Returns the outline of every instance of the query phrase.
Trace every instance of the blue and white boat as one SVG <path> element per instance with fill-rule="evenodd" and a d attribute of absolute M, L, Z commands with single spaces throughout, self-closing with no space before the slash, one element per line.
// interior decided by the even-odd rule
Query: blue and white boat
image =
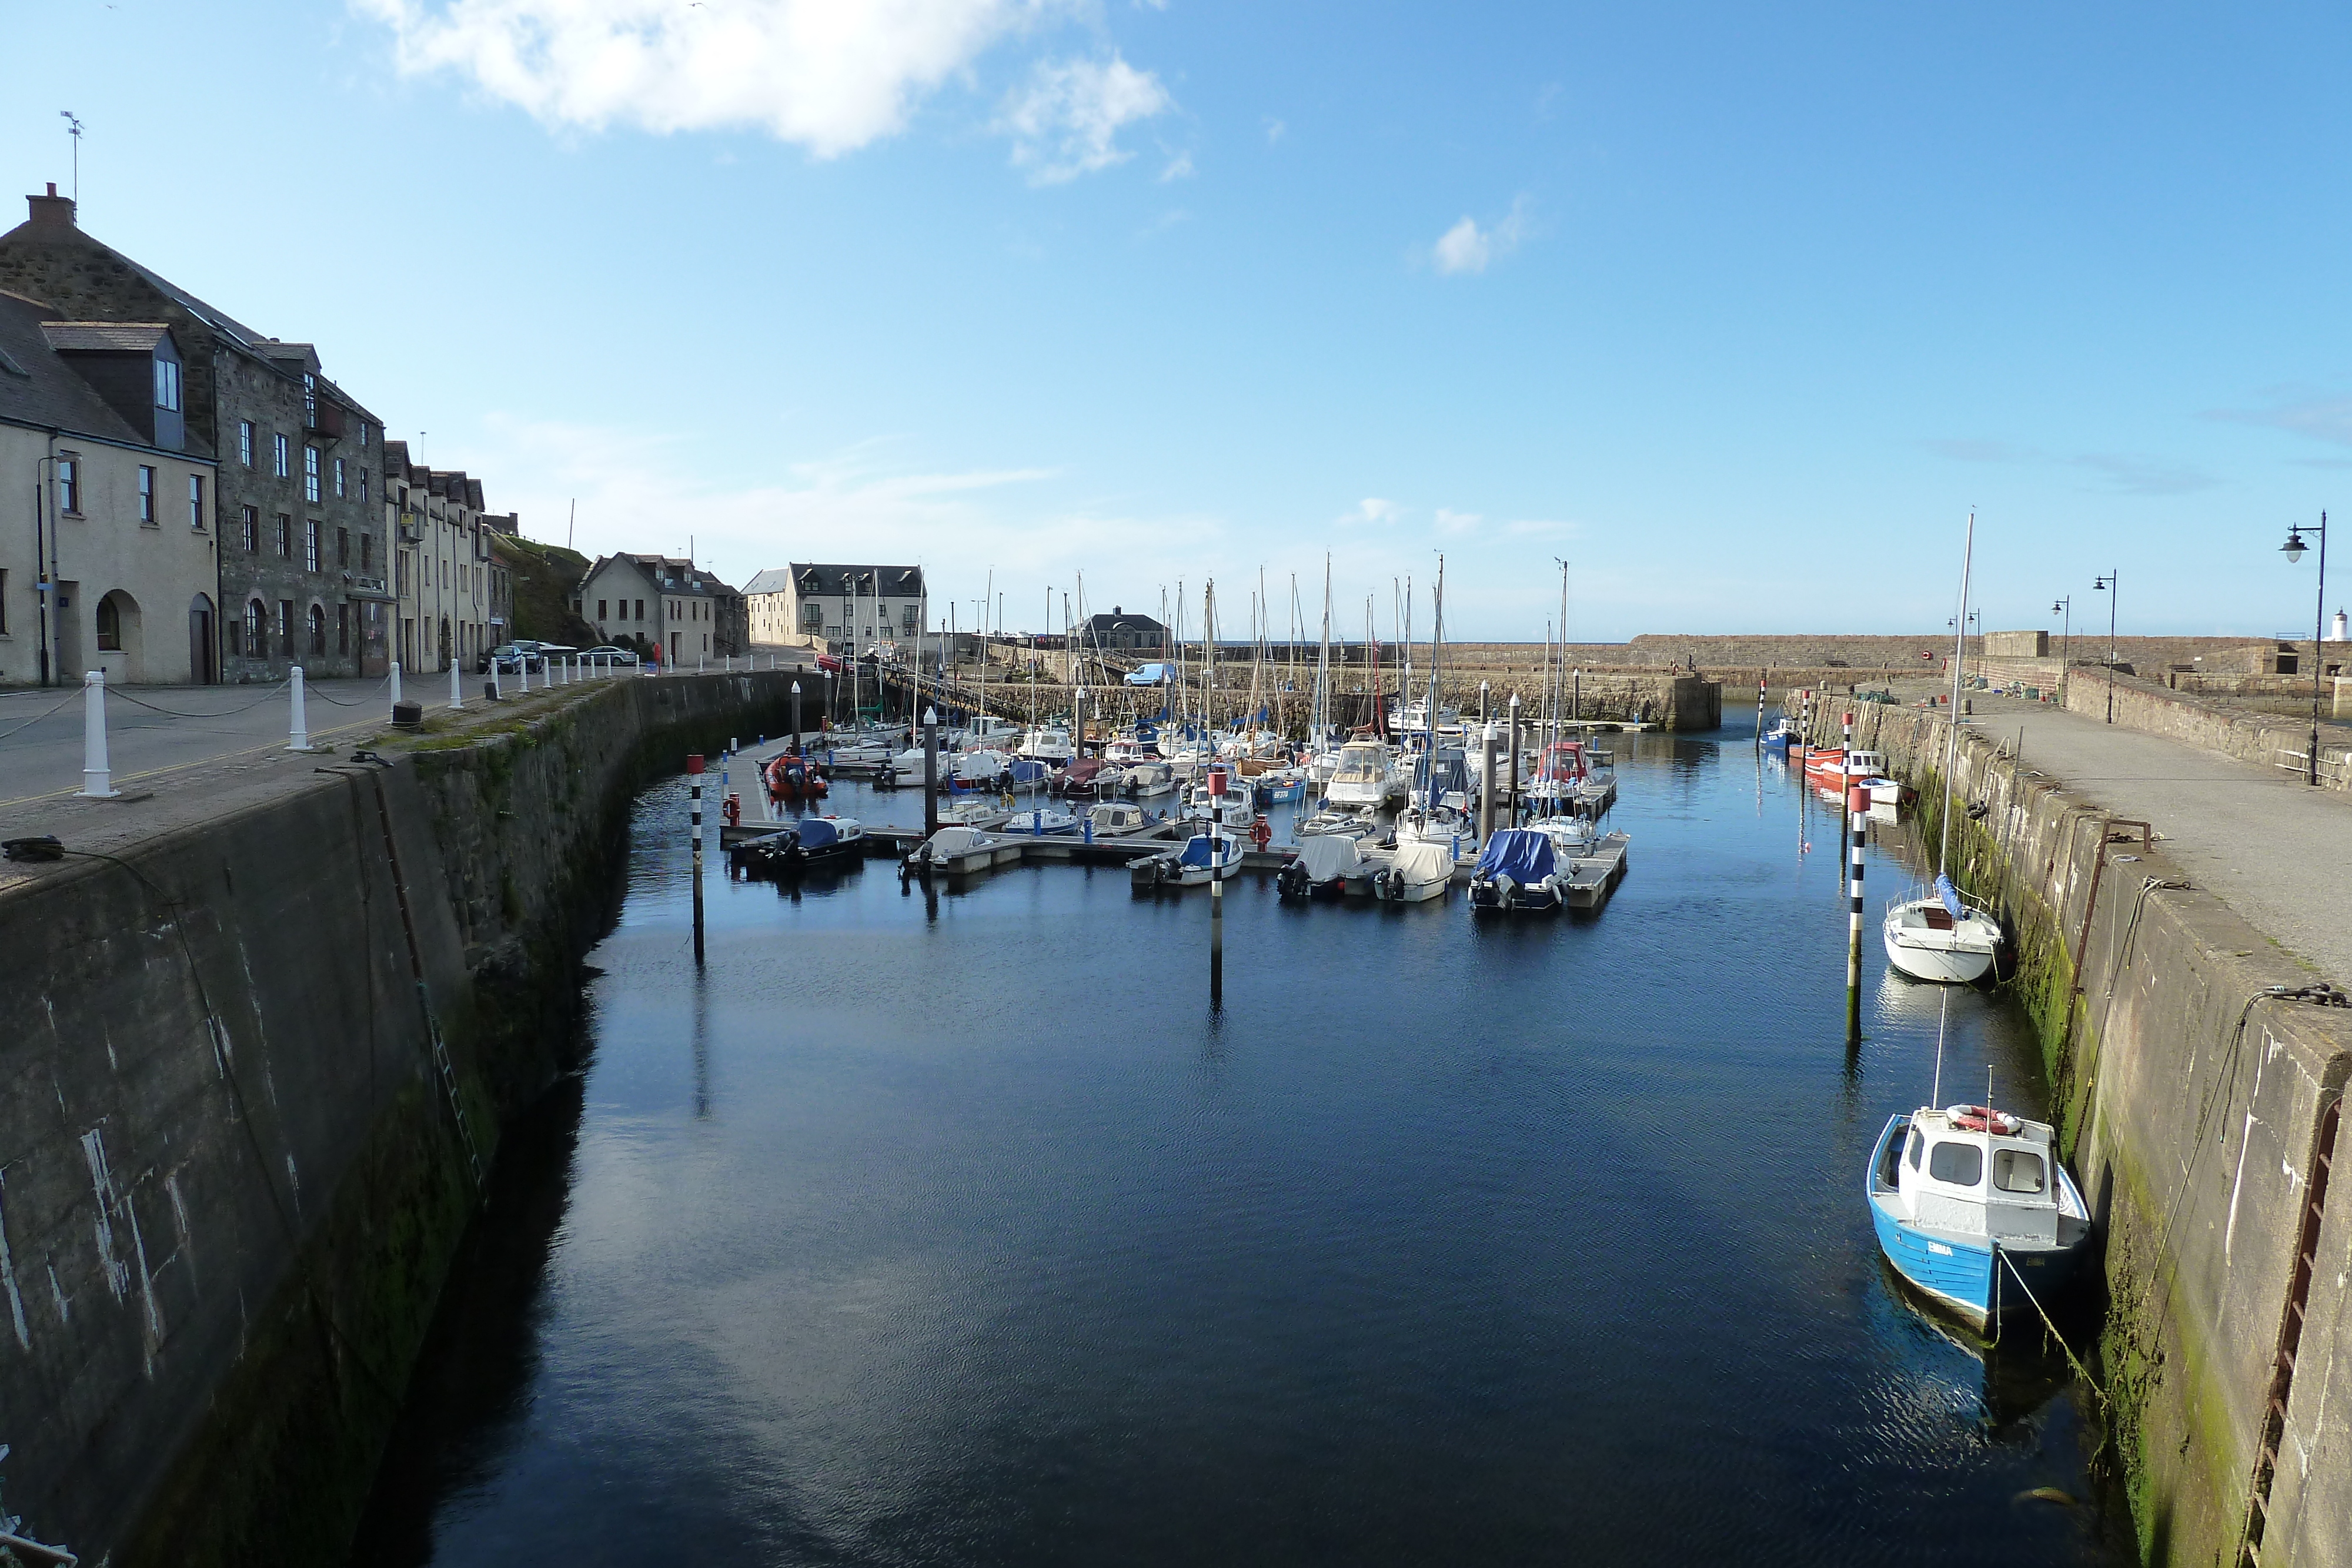
<path fill-rule="evenodd" d="M 1069 812 L 1048 807 L 1020 811 L 1012 815 L 1000 831 L 1005 833 L 1030 836 L 1064 835 L 1077 833 L 1080 830 L 1080 820 Z"/>
<path fill-rule="evenodd" d="M 1907 1282 L 1980 1333 L 2013 1310 L 2032 1311 L 2027 1295 L 2044 1302 L 2068 1281 L 2088 1248 L 2094 1227 L 2083 1197 L 2056 1155 L 2052 1126 L 1981 1106 L 1958 1105 L 1892 1116 L 1874 1149 L 1864 1180 L 1881 1251 Z"/>
<path fill-rule="evenodd" d="M 1763 745 L 1768 751 L 1786 755 L 1800 737 L 1799 728 L 1792 719 L 1784 715 L 1778 718 L 1773 727 L 1762 735 Z"/>

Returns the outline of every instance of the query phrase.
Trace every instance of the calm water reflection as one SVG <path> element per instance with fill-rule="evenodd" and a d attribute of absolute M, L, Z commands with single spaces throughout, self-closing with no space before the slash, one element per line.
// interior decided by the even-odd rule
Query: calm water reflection
<path fill-rule="evenodd" d="M 593 956 L 594 1058 L 583 1083 L 533 1117 L 437 1336 L 368 1523 L 361 1564 L 1257 1562 L 2118 1562 L 2096 1512 L 2021 1497 L 2036 1487 L 2087 1497 L 2081 1416 L 2062 1360 L 2016 1328 L 1993 1369 L 1906 1306 L 1877 1260 L 1859 1186 L 1883 1118 L 1927 1094 L 1941 994 L 1887 978 L 1870 942 L 1866 1044 L 1842 1044 L 1844 939 L 1834 818 L 1801 818 L 1795 785 L 1738 737 L 1619 739 L 1633 874 L 1598 920 L 1475 925 L 1462 905 L 1288 909 L 1254 878 L 1231 890 L 1224 1013 L 1207 1011 L 1205 894 L 1136 899 L 1123 873 L 1021 868 L 928 900 L 879 862 L 803 888 L 712 883 L 708 975 L 690 964 L 679 786 L 644 800 L 622 922 Z M 1951 996 L 1946 1098 L 1992 1067 L 2002 1103 L 2041 1102 L 2025 1019 L 2005 998 Z M 840 810 L 908 818 L 918 801 L 848 791 Z M 1903 879 L 1874 849 L 1873 905 Z"/>

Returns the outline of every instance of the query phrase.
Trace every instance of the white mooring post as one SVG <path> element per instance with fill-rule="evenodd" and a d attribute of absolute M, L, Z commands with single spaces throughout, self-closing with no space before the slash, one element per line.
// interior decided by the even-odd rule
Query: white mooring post
<path fill-rule="evenodd" d="M 528 695 L 530 691 L 529 677 L 529 654 L 524 654 L 518 657 L 520 695 Z M 492 662 L 496 663 L 495 655 Z"/>
<path fill-rule="evenodd" d="M 450 685 L 448 710 L 461 712 L 465 710 L 461 687 L 462 674 L 458 663 L 453 658 L 449 665 Z"/>
<path fill-rule="evenodd" d="M 494 700 L 503 700 L 502 680 L 499 662 L 494 658 L 489 662 L 490 695 Z"/>
<path fill-rule="evenodd" d="M 104 711 L 104 671 L 95 670 L 86 673 L 85 699 L 85 760 L 83 788 L 77 793 L 83 798 L 117 799 L 121 793 L 111 783 Z"/>
<path fill-rule="evenodd" d="M 389 673 L 390 709 L 396 710 L 402 700 L 401 667 L 397 660 L 390 664 Z"/>
<path fill-rule="evenodd" d="M 308 752 L 312 749 L 308 735 L 305 694 L 304 670 L 298 664 L 290 668 L 290 714 L 289 751 Z"/>

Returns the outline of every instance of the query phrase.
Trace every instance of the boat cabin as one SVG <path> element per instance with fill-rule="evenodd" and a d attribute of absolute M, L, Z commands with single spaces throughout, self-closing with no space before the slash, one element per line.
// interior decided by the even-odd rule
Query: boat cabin
<path fill-rule="evenodd" d="M 1976 1106 L 1955 1106 L 1945 1109 L 1923 1108 L 1913 1115 L 1905 1137 L 1889 1141 L 1880 1176 L 1881 1186 L 1892 1188 L 1911 1224 L 1959 1238 L 1990 1239 L 2007 1244 L 2050 1248 L 2062 1244 L 2060 1187 L 2050 1125 Z"/>

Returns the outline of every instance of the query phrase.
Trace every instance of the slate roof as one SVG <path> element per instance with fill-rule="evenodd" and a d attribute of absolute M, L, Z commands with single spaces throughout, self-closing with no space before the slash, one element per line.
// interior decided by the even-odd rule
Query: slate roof
<path fill-rule="evenodd" d="M 612 561 L 626 562 L 643 571 L 662 591 L 723 598 L 736 596 L 737 591 L 707 569 L 698 568 L 684 559 L 634 552 L 616 552 L 593 561 L 583 580 L 584 583 Z"/>
<path fill-rule="evenodd" d="M 746 583 L 742 591 L 744 596 L 785 591 L 792 586 L 793 570 L 788 569 L 764 569 Z"/>
<path fill-rule="evenodd" d="M 100 351 L 152 353 L 156 344 L 170 332 L 164 324 L 69 321 L 47 321 L 40 328 L 50 347 L 60 351 Z"/>
<path fill-rule="evenodd" d="M 868 573 L 875 574 L 882 597 L 920 597 L 925 591 L 921 567 L 819 563 L 792 563 L 787 570 L 805 591 L 835 595 L 852 591 L 870 595 L 876 591 L 874 585 L 865 580 Z M 845 579 L 855 589 L 844 587 Z"/>
<path fill-rule="evenodd" d="M 51 308 L 10 293 L 0 292 L 0 419 L 146 447 L 152 445 L 53 350 L 43 329 L 58 314 Z M 205 455 L 193 449 L 187 455 Z"/>

